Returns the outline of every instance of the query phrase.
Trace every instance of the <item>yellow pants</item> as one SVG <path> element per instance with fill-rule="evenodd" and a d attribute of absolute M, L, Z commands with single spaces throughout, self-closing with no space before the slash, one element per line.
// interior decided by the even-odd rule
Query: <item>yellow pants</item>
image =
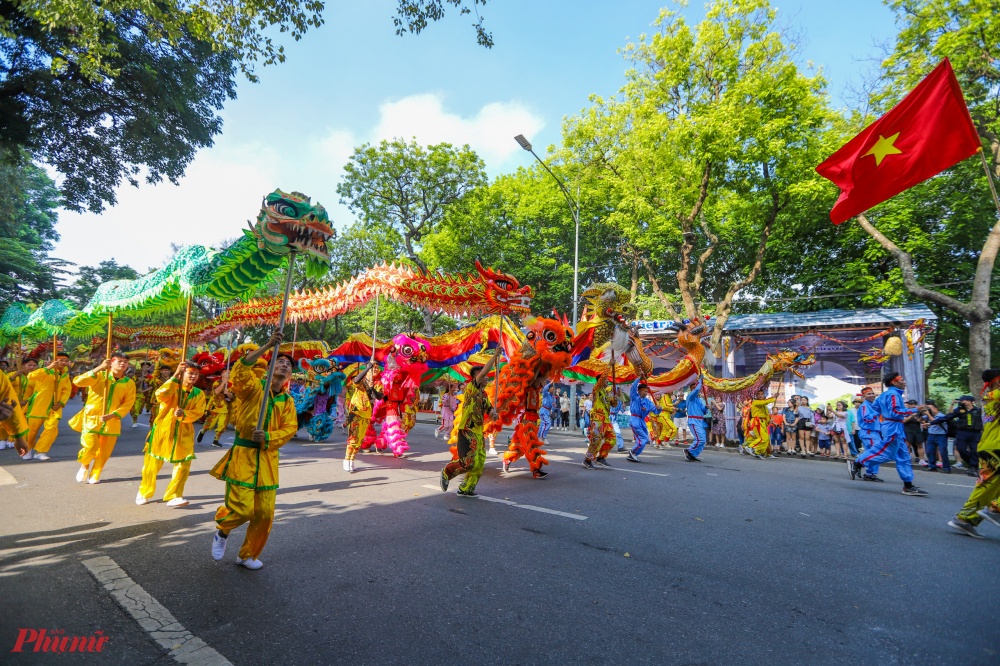
<path fill-rule="evenodd" d="M 157 476 L 165 462 L 146 453 L 142 470 L 142 478 L 139 491 L 141 495 L 147 499 L 152 498 L 156 491 Z M 190 472 L 191 460 L 174 464 L 172 476 L 163 498 L 164 502 L 177 498 L 182 498 L 185 484 Z"/>
<path fill-rule="evenodd" d="M 26 438 L 29 448 L 33 449 L 39 434 L 39 432 L 47 419 L 40 417 L 27 417 L 28 431 Z"/>
<path fill-rule="evenodd" d="M 268 539 L 274 517 L 276 490 L 258 491 L 228 483 L 226 487 L 225 504 L 218 508 L 215 519 L 219 529 L 227 535 L 234 529 L 249 521 L 246 536 L 239 552 L 239 559 L 258 558 Z"/>
<path fill-rule="evenodd" d="M 766 456 L 770 454 L 770 442 L 768 428 L 766 422 L 758 418 L 754 418 L 750 420 L 750 426 L 745 432 L 745 437 L 746 445 L 754 450 L 759 455 Z"/>
<path fill-rule="evenodd" d="M 206 419 L 201 430 L 203 433 L 213 429 L 216 431 L 215 441 L 218 441 L 221 436 L 226 430 L 229 418 L 228 411 L 212 412 Z"/>
<path fill-rule="evenodd" d="M 82 466 L 88 466 L 92 460 L 94 465 L 90 473 L 90 478 L 99 479 L 104 466 L 110 457 L 116 444 L 117 435 L 101 435 L 94 433 L 81 433 L 81 448 L 78 454 L 78 460 Z"/>
<path fill-rule="evenodd" d="M 62 409 L 51 412 L 44 420 L 44 428 L 36 442 L 34 448 L 37 452 L 48 453 L 58 434 L 58 425 L 62 415 Z"/>

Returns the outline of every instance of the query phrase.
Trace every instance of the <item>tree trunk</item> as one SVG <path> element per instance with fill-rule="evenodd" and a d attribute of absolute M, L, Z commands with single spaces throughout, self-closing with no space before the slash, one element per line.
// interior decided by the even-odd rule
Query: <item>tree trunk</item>
<path fill-rule="evenodd" d="M 981 251 L 973 284 L 972 297 L 967 304 L 944 294 L 922 286 L 916 281 L 912 256 L 900 248 L 872 225 L 863 213 L 856 217 L 861 227 L 896 259 L 901 269 L 904 285 L 908 293 L 922 300 L 930 302 L 954 312 L 968 321 L 970 325 L 969 342 L 969 390 L 974 395 L 978 395 L 981 384 L 981 372 L 989 368 L 991 363 L 990 328 L 993 312 L 988 303 L 992 273 L 1000 243 L 1000 220 L 992 229 Z"/>
<path fill-rule="evenodd" d="M 635 303 L 637 298 L 638 272 L 638 263 L 634 256 L 632 259 L 631 272 L 631 302 Z"/>
<path fill-rule="evenodd" d="M 667 310 L 668 314 L 672 319 L 677 320 L 680 318 L 678 313 L 660 287 L 648 259 L 642 256 L 642 261 L 647 273 L 647 277 L 650 281 L 653 292 L 660 301 L 662 306 Z"/>

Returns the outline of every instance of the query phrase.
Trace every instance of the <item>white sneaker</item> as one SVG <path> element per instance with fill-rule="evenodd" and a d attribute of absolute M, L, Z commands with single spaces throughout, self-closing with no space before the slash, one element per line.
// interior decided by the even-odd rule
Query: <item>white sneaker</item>
<path fill-rule="evenodd" d="M 80 483 L 84 482 L 87 477 L 89 470 L 89 466 L 87 467 L 80 467 L 76 475 L 76 482 Z"/>
<path fill-rule="evenodd" d="M 32 449 L 25 454 L 21 456 L 23 460 L 30 460 L 34 457 L 35 453 Z"/>
<path fill-rule="evenodd" d="M 356 470 L 355 469 L 355 462 L 352 458 L 352 460 L 346 461 L 349 463 L 349 467 L 348 471 L 353 474 Z"/>
<path fill-rule="evenodd" d="M 147 503 L 148 499 L 144 497 L 140 490 L 137 494 L 135 501 L 136 505 L 143 505 Z"/>
<path fill-rule="evenodd" d="M 346 473 L 351 471 L 351 464 L 350 466 L 351 461 L 347 459 L 346 458 L 343 462 L 343 469 Z"/>
<path fill-rule="evenodd" d="M 137 428 L 138 426 L 137 422 L 133 422 L 131 426 L 131 428 Z"/>
<path fill-rule="evenodd" d="M 261 568 L 263 566 L 263 562 L 258 559 L 250 558 L 244 560 L 237 557 L 236 564 L 252 570 L 256 570 Z"/>
<path fill-rule="evenodd" d="M 46 453 L 36 452 L 34 456 L 35 460 L 47 461 L 51 460 L 50 459 L 50 458 Z"/>
<path fill-rule="evenodd" d="M 93 476 L 88 479 L 88 484 L 92 484 L 91 485 L 100 483 L 100 481 L 98 477 Z"/>
<path fill-rule="evenodd" d="M 488 451 L 487 454 L 490 456 L 496 456 L 498 455 L 495 449 L 496 448 L 491 447 Z"/>
<path fill-rule="evenodd" d="M 212 558 L 217 561 L 221 560 L 224 556 L 228 539 L 228 537 L 220 537 L 218 532 L 216 529 L 214 536 L 211 551 Z"/>
<path fill-rule="evenodd" d="M 179 507 L 188 505 L 189 501 L 181 497 L 175 498 L 167 502 L 167 507 Z"/>

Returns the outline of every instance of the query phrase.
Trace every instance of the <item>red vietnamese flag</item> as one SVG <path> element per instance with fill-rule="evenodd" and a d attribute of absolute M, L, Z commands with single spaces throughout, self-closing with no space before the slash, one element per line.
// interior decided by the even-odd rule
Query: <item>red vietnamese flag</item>
<path fill-rule="evenodd" d="M 973 155 L 981 149 L 981 143 L 968 111 L 961 89 L 949 62 L 946 58 L 900 102 L 885 115 L 868 127 L 815 169 L 838 186 L 842 191 L 831 213 L 831 219 L 836 225 L 849 219 Z"/>

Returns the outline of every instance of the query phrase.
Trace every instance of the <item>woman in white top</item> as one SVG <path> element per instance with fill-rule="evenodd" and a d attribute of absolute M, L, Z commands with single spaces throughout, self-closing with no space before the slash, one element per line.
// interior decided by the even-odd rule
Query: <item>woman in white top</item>
<path fill-rule="evenodd" d="M 812 436 L 814 430 L 815 416 L 813 411 L 809 404 L 808 398 L 804 396 L 799 396 L 798 405 L 796 409 L 797 419 L 796 428 L 802 457 L 815 455 L 817 445 Z"/>
<path fill-rule="evenodd" d="M 842 401 L 838 401 L 834 410 L 827 404 L 827 417 L 831 426 L 831 440 L 832 448 L 835 453 L 834 457 L 846 459 L 850 453 L 847 446 L 845 434 L 846 430 L 847 404 Z"/>

